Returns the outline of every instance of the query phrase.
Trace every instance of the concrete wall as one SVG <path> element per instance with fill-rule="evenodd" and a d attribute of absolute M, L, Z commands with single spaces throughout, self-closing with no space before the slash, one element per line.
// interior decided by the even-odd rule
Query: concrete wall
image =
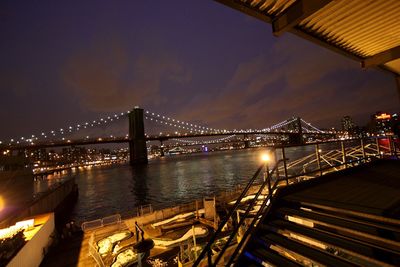
<path fill-rule="evenodd" d="M 50 236 L 54 231 L 55 227 L 54 220 L 54 215 L 52 212 L 48 217 L 47 221 L 42 225 L 38 232 L 34 235 L 32 239 L 28 241 L 12 260 L 8 263 L 7 267 L 35 267 L 39 266 L 44 256 L 45 251 L 49 245 Z"/>

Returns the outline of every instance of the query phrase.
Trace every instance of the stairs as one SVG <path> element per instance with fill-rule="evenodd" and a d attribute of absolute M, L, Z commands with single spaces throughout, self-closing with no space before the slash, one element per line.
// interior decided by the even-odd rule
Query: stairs
<path fill-rule="evenodd" d="M 250 237 L 235 266 L 368 266 L 400 266 L 400 220 L 386 217 L 348 210 L 341 208 L 313 203 L 306 199 L 295 199 L 279 194 L 274 198 L 270 211 L 261 221 Z"/>

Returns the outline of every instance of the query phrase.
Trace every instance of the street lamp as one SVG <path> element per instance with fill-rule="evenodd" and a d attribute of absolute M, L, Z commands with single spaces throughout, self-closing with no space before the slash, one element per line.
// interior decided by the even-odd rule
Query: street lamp
<path fill-rule="evenodd" d="M 270 161 L 270 155 L 267 153 L 263 153 L 261 156 L 261 160 L 266 164 Z"/>
<path fill-rule="evenodd" d="M 261 155 L 261 159 L 264 163 L 265 164 L 264 179 L 264 183 L 267 179 L 268 183 L 268 192 L 271 193 L 271 183 L 269 177 L 269 166 L 268 164 L 271 159 L 270 153 L 266 152 Z"/>

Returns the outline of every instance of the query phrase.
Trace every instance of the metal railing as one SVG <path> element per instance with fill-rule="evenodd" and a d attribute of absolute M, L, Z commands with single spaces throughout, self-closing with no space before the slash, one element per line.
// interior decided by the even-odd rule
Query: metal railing
<path fill-rule="evenodd" d="M 261 174 L 265 164 L 262 164 L 257 170 L 244 189 L 231 210 L 219 226 L 204 249 L 194 263 L 193 266 L 198 266 L 205 256 L 207 255 L 208 261 L 208 266 L 216 266 L 232 242 L 234 237 L 238 234 L 239 229 L 244 225 L 246 219 L 250 212 L 257 204 L 261 195 L 266 187 L 268 188 L 268 194 L 266 198 L 264 198 L 260 208 L 250 224 L 245 234 L 239 244 L 239 245 L 243 244 L 243 240 L 246 239 L 249 230 L 253 228 L 261 212 L 263 212 L 272 195 L 273 190 L 275 190 L 278 180 L 273 185 L 271 179 L 273 172 L 278 172 L 278 165 L 284 161 L 280 159 L 271 170 L 266 170 L 263 181 L 259 189 L 252 200 L 251 200 L 244 213 L 234 227 L 227 241 L 213 261 L 212 251 L 211 247 L 217 239 L 217 237 L 221 234 L 223 229 L 230 219 L 234 220 L 236 213 L 239 209 L 240 205 L 252 186 L 257 184 L 257 179 Z M 235 256 L 238 252 L 237 248 L 234 252 Z"/>
<path fill-rule="evenodd" d="M 269 204 L 278 185 L 287 185 L 302 181 L 296 178 L 304 177 L 313 178 L 330 172 L 335 171 L 365 163 L 369 161 L 387 156 L 393 156 L 398 157 L 396 144 L 392 138 L 386 138 L 387 143 L 379 144 L 379 138 L 369 138 L 322 142 L 303 145 L 306 146 L 314 146 L 314 151 L 310 154 L 290 162 L 286 156 L 288 147 L 283 146 L 275 149 L 281 149 L 281 155 L 276 157 L 276 163 L 270 171 L 265 163 L 259 167 L 238 198 L 229 213 L 221 223 L 192 266 L 200 266 L 203 260 L 207 257 L 207 266 L 216 266 L 224 256 L 229 256 L 228 260 L 222 262 L 226 266 L 231 266 L 234 262 L 249 238 L 251 232 L 268 212 Z M 264 178 L 259 187 L 254 197 L 247 206 L 241 217 L 238 216 L 237 223 L 233 228 L 227 241 L 218 254 L 212 255 L 212 247 L 222 233 L 222 231 L 230 220 L 235 220 L 234 215 L 238 212 L 242 202 L 249 192 L 249 189 L 257 184 L 257 179 L 262 172 L 263 167 L 265 167 Z M 227 250 L 232 244 L 233 239 L 238 236 L 239 230 L 245 228 L 244 233 L 240 236 L 240 240 L 232 254 L 232 249 Z M 249 216 L 256 205 L 260 206 L 255 215 L 256 216 Z M 331 145 L 332 149 L 324 151 L 321 148 L 325 145 Z M 301 172 L 289 172 L 295 168 L 299 169 Z M 264 190 L 266 192 L 265 197 L 260 197 Z M 316 168 L 309 170 L 308 167 L 312 165 Z M 340 144 L 340 147 L 333 147 Z"/>
<path fill-rule="evenodd" d="M 295 178 L 313 178 L 329 172 L 343 169 L 351 166 L 355 166 L 369 161 L 376 158 L 382 158 L 390 156 L 394 157 L 398 157 L 398 145 L 392 137 L 368 137 L 370 138 L 353 139 L 334 141 L 319 142 L 301 145 L 301 147 L 307 147 L 311 148 L 308 155 L 302 156 L 293 160 L 293 155 L 289 155 L 290 161 L 284 160 L 283 166 L 278 169 L 283 173 L 287 184 L 291 182 L 297 182 Z M 290 154 L 290 149 L 295 148 L 300 146 L 280 146 L 276 148 L 277 159 L 281 158 L 285 159 L 287 154 Z"/>

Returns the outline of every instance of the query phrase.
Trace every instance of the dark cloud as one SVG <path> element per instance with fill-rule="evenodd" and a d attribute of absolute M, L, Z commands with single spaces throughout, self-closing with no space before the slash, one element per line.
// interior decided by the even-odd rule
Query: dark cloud
<path fill-rule="evenodd" d="M 132 57 L 132 52 L 122 42 L 102 43 L 94 42 L 93 45 L 70 56 L 67 61 L 62 73 L 63 79 L 67 86 L 71 88 L 73 93 L 76 94 L 82 106 L 93 111 L 120 111 L 124 109 L 129 109 L 138 104 L 145 106 L 152 106 L 157 105 L 168 100 L 161 98 L 161 85 L 163 81 L 170 81 L 177 84 L 183 84 L 191 81 L 191 74 L 182 66 L 181 62 L 161 49 L 156 51 L 153 50 L 151 54 L 142 53 L 136 57 Z"/>
<path fill-rule="evenodd" d="M 370 114 L 378 110 L 397 111 L 399 105 L 393 77 L 375 70 L 362 70 L 359 64 L 288 33 L 279 38 L 274 38 L 269 25 L 212 1 L 193 1 L 124 2 L 112 3 L 102 0 L 96 1 L 95 7 L 90 2 L 57 2 L 44 0 L 39 3 L 14 0 L 0 3 L 0 34 L 2 38 L 0 45 L 0 100 L 0 124 L 5 125 L 0 132 L 0 139 L 38 133 L 71 125 L 115 112 L 121 112 L 138 105 L 150 110 L 183 120 L 219 128 L 262 128 L 297 114 L 311 122 L 325 127 L 337 124 L 343 115 L 355 116 L 360 123 L 365 123 Z"/>
<path fill-rule="evenodd" d="M 213 125 L 219 125 L 224 121 L 229 128 L 239 124 L 250 128 L 266 126 L 294 115 L 301 116 L 312 122 L 317 122 L 327 127 L 333 124 L 337 124 L 342 116 L 348 114 L 356 116 L 362 114 L 368 119 L 368 115 L 378 110 L 395 109 L 398 105 L 393 77 L 373 70 L 363 71 L 357 63 L 324 49 L 289 36 L 281 40 L 272 48 L 245 62 L 240 63 L 231 77 L 220 91 L 217 97 L 209 98 L 205 97 L 202 102 L 207 104 L 207 109 L 204 109 L 204 105 L 200 104 L 184 112 L 184 119 L 206 117 Z"/>

